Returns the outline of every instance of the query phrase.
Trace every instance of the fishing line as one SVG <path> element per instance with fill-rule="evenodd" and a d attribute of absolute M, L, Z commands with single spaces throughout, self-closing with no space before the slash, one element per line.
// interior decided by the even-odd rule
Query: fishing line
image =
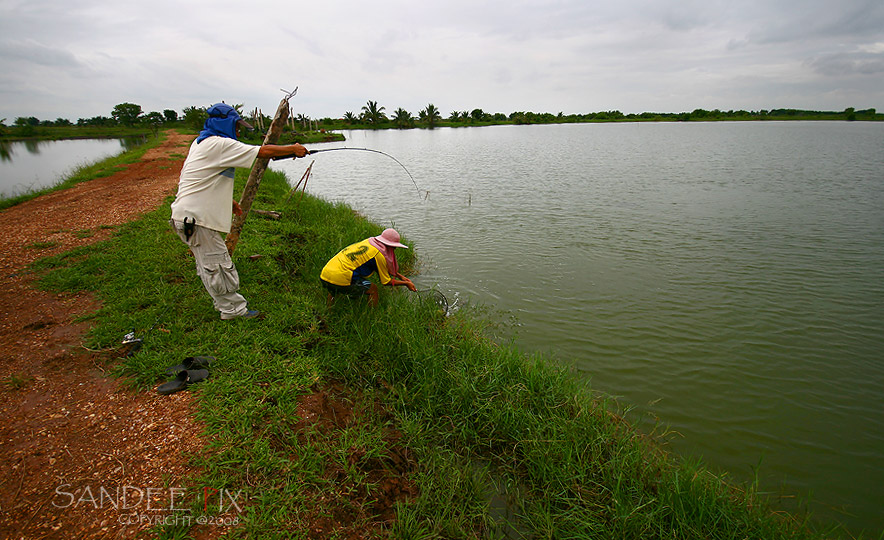
<path fill-rule="evenodd" d="M 401 166 L 403 170 L 407 173 L 416 189 L 419 197 L 420 195 L 420 190 L 416 183 L 415 179 L 405 166 L 397 159 L 391 155 L 381 151 L 367 148 L 351 147 L 338 147 L 336 148 L 329 148 L 325 149 L 309 150 L 307 154 L 313 154 L 322 152 L 342 150 L 350 150 L 371 152 L 383 155 L 391 159 Z"/>
<path fill-rule="evenodd" d="M 308 155 L 310 155 L 322 152 L 345 150 L 362 151 L 380 154 L 389 158 L 396 162 L 408 175 L 416 189 L 418 195 L 420 198 L 420 190 L 413 176 L 401 162 L 393 156 L 382 151 L 368 148 L 354 147 L 338 147 L 334 148 L 331 148 L 308 150 Z M 286 156 L 278 158 L 273 158 L 274 160 L 281 159 L 285 159 L 292 156 Z"/>

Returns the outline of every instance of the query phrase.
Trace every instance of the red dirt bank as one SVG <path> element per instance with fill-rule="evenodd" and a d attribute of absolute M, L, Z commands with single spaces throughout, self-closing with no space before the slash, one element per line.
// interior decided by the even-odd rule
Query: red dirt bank
<path fill-rule="evenodd" d="M 204 447 L 192 419 L 193 399 L 187 392 L 165 397 L 150 392 L 134 393 L 103 373 L 114 353 L 88 351 L 82 347 L 82 337 L 89 324 L 73 322 L 77 316 L 95 311 L 98 302 L 87 294 L 56 294 L 35 290 L 26 266 L 39 258 L 107 238 L 114 228 L 158 207 L 166 197 L 175 193 L 183 158 L 192 137 L 170 132 L 162 145 L 146 153 L 142 160 L 112 175 L 56 191 L 0 212 L 0 410 L 0 538 L 134 538 L 151 526 L 123 517 L 140 510 L 137 506 L 129 511 L 114 509 L 109 500 L 98 501 L 101 487 L 111 494 L 126 486 L 142 490 L 181 485 L 176 481 L 185 476 L 188 456 Z M 82 500 L 91 491 L 97 502 Z M 41 250 L 34 245 L 52 245 Z"/>

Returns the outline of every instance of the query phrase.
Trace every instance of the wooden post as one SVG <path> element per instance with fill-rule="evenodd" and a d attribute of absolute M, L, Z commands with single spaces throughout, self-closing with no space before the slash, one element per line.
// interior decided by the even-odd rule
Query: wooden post
<path fill-rule="evenodd" d="M 242 229 L 247 218 L 253 201 L 257 193 L 259 186 L 270 160 L 266 158 L 257 158 L 251 171 L 239 203 L 243 213 L 238 216 L 234 215 L 230 233 L 227 236 L 225 241 L 228 251 L 232 255 L 238 242 Z M 263 144 L 274 144 L 278 141 L 289 114 L 289 107 L 288 100 L 291 96 L 287 96 L 281 100 L 264 140 Z"/>

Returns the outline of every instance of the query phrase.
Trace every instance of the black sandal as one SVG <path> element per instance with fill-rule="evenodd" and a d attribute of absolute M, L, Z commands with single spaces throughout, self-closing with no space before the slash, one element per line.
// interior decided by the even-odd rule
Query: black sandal
<path fill-rule="evenodd" d="M 162 395 L 168 395 L 185 389 L 189 386 L 205 380 L 209 377 L 209 371 L 205 369 L 199 369 L 195 370 L 186 370 L 179 372 L 175 379 L 171 381 L 162 384 L 157 387 L 157 392 Z"/>
<path fill-rule="evenodd" d="M 194 356 L 185 358 L 182 363 L 168 368 L 165 371 L 166 375 L 176 375 L 183 371 L 204 369 L 209 367 L 216 358 L 212 356 Z"/>

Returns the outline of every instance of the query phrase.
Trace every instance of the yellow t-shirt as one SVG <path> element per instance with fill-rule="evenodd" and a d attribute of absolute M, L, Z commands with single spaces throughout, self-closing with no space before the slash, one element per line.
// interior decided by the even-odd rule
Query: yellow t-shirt
<path fill-rule="evenodd" d="M 387 285 L 391 280 L 384 255 L 370 243 L 368 238 L 360 242 L 351 245 L 338 252 L 324 267 L 320 276 L 324 281 L 341 286 L 349 286 L 355 278 L 366 278 L 376 271 L 382 284 Z"/>

